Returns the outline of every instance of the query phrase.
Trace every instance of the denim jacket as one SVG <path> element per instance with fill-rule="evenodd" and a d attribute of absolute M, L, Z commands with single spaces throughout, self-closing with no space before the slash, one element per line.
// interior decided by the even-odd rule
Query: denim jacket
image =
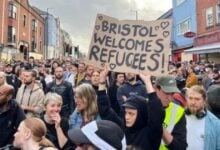
<path fill-rule="evenodd" d="M 220 133 L 220 120 L 216 117 L 210 112 L 208 110 L 207 115 L 205 119 L 205 140 L 204 144 L 205 150 L 220 150 L 220 135 L 219 137 Z"/>
<path fill-rule="evenodd" d="M 69 129 L 77 128 L 81 128 L 81 126 L 83 122 L 82 115 L 78 112 L 77 112 L 76 108 L 73 113 L 71 115 L 69 121 Z M 95 120 L 101 120 L 101 118 L 99 114 L 95 117 Z"/>

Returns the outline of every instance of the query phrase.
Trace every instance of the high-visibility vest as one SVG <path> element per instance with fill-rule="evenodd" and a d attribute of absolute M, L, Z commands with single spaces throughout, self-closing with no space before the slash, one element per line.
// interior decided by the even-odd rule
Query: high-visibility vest
<path fill-rule="evenodd" d="M 183 108 L 180 106 L 172 102 L 171 102 L 167 108 L 165 110 L 165 118 L 163 123 L 164 127 L 168 130 L 169 133 L 171 133 L 174 127 L 179 121 L 182 116 L 183 116 L 184 112 L 184 108 Z M 162 139 L 161 142 L 159 150 L 168 150 L 168 149 L 165 145 L 164 141 Z"/>

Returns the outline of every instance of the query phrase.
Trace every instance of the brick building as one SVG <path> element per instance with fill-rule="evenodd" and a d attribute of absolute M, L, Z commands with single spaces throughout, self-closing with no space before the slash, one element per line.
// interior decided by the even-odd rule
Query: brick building
<path fill-rule="evenodd" d="M 12 58 L 12 57 L 23 58 L 28 58 L 29 56 L 33 56 L 38 59 L 42 58 L 44 53 L 44 20 L 29 4 L 28 0 L 0 0 L 0 34 L 1 58 L 8 59 L 8 60 Z"/>
<path fill-rule="evenodd" d="M 197 35 L 193 42 L 194 48 L 190 49 L 185 52 L 193 54 L 198 54 L 199 58 L 199 60 L 213 61 L 217 63 L 220 63 L 220 1 L 218 0 L 196 0 L 197 14 Z"/>

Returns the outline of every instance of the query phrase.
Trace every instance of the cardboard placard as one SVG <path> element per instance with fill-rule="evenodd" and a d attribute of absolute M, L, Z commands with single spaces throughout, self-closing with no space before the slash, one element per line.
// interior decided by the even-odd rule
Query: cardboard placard
<path fill-rule="evenodd" d="M 171 26 L 172 25 L 171 20 L 165 19 L 166 20 L 148 21 L 124 20 L 120 20 L 102 14 L 98 14 L 97 16 L 95 25 L 91 41 L 90 46 L 89 52 L 87 56 L 87 61 L 91 64 L 100 67 L 105 63 L 109 64 L 110 71 L 121 72 L 126 72 L 137 73 L 140 71 L 145 71 L 153 75 L 167 74 L 168 70 L 169 52 L 170 48 Z"/>

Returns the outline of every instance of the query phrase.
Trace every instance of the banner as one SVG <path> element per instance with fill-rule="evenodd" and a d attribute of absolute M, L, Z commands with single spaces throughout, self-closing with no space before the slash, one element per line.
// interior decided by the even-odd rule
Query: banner
<path fill-rule="evenodd" d="M 121 72 L 126 72 L 137 73 L 140 71 L 145 71 L 153 75 L 167 74 L 168 70 L 169 53 L 170 49 L 171 25 L 172 25 L 171 20 L 165 19 L 166 20 L 148 21 L 125 20 L 121 20 L 100 14 L 98 14 L 96 20 L 94 29 L 87 58 L 89 63 L 101 68 L 104 63 L 109 64 L 110 71 Z"/>

